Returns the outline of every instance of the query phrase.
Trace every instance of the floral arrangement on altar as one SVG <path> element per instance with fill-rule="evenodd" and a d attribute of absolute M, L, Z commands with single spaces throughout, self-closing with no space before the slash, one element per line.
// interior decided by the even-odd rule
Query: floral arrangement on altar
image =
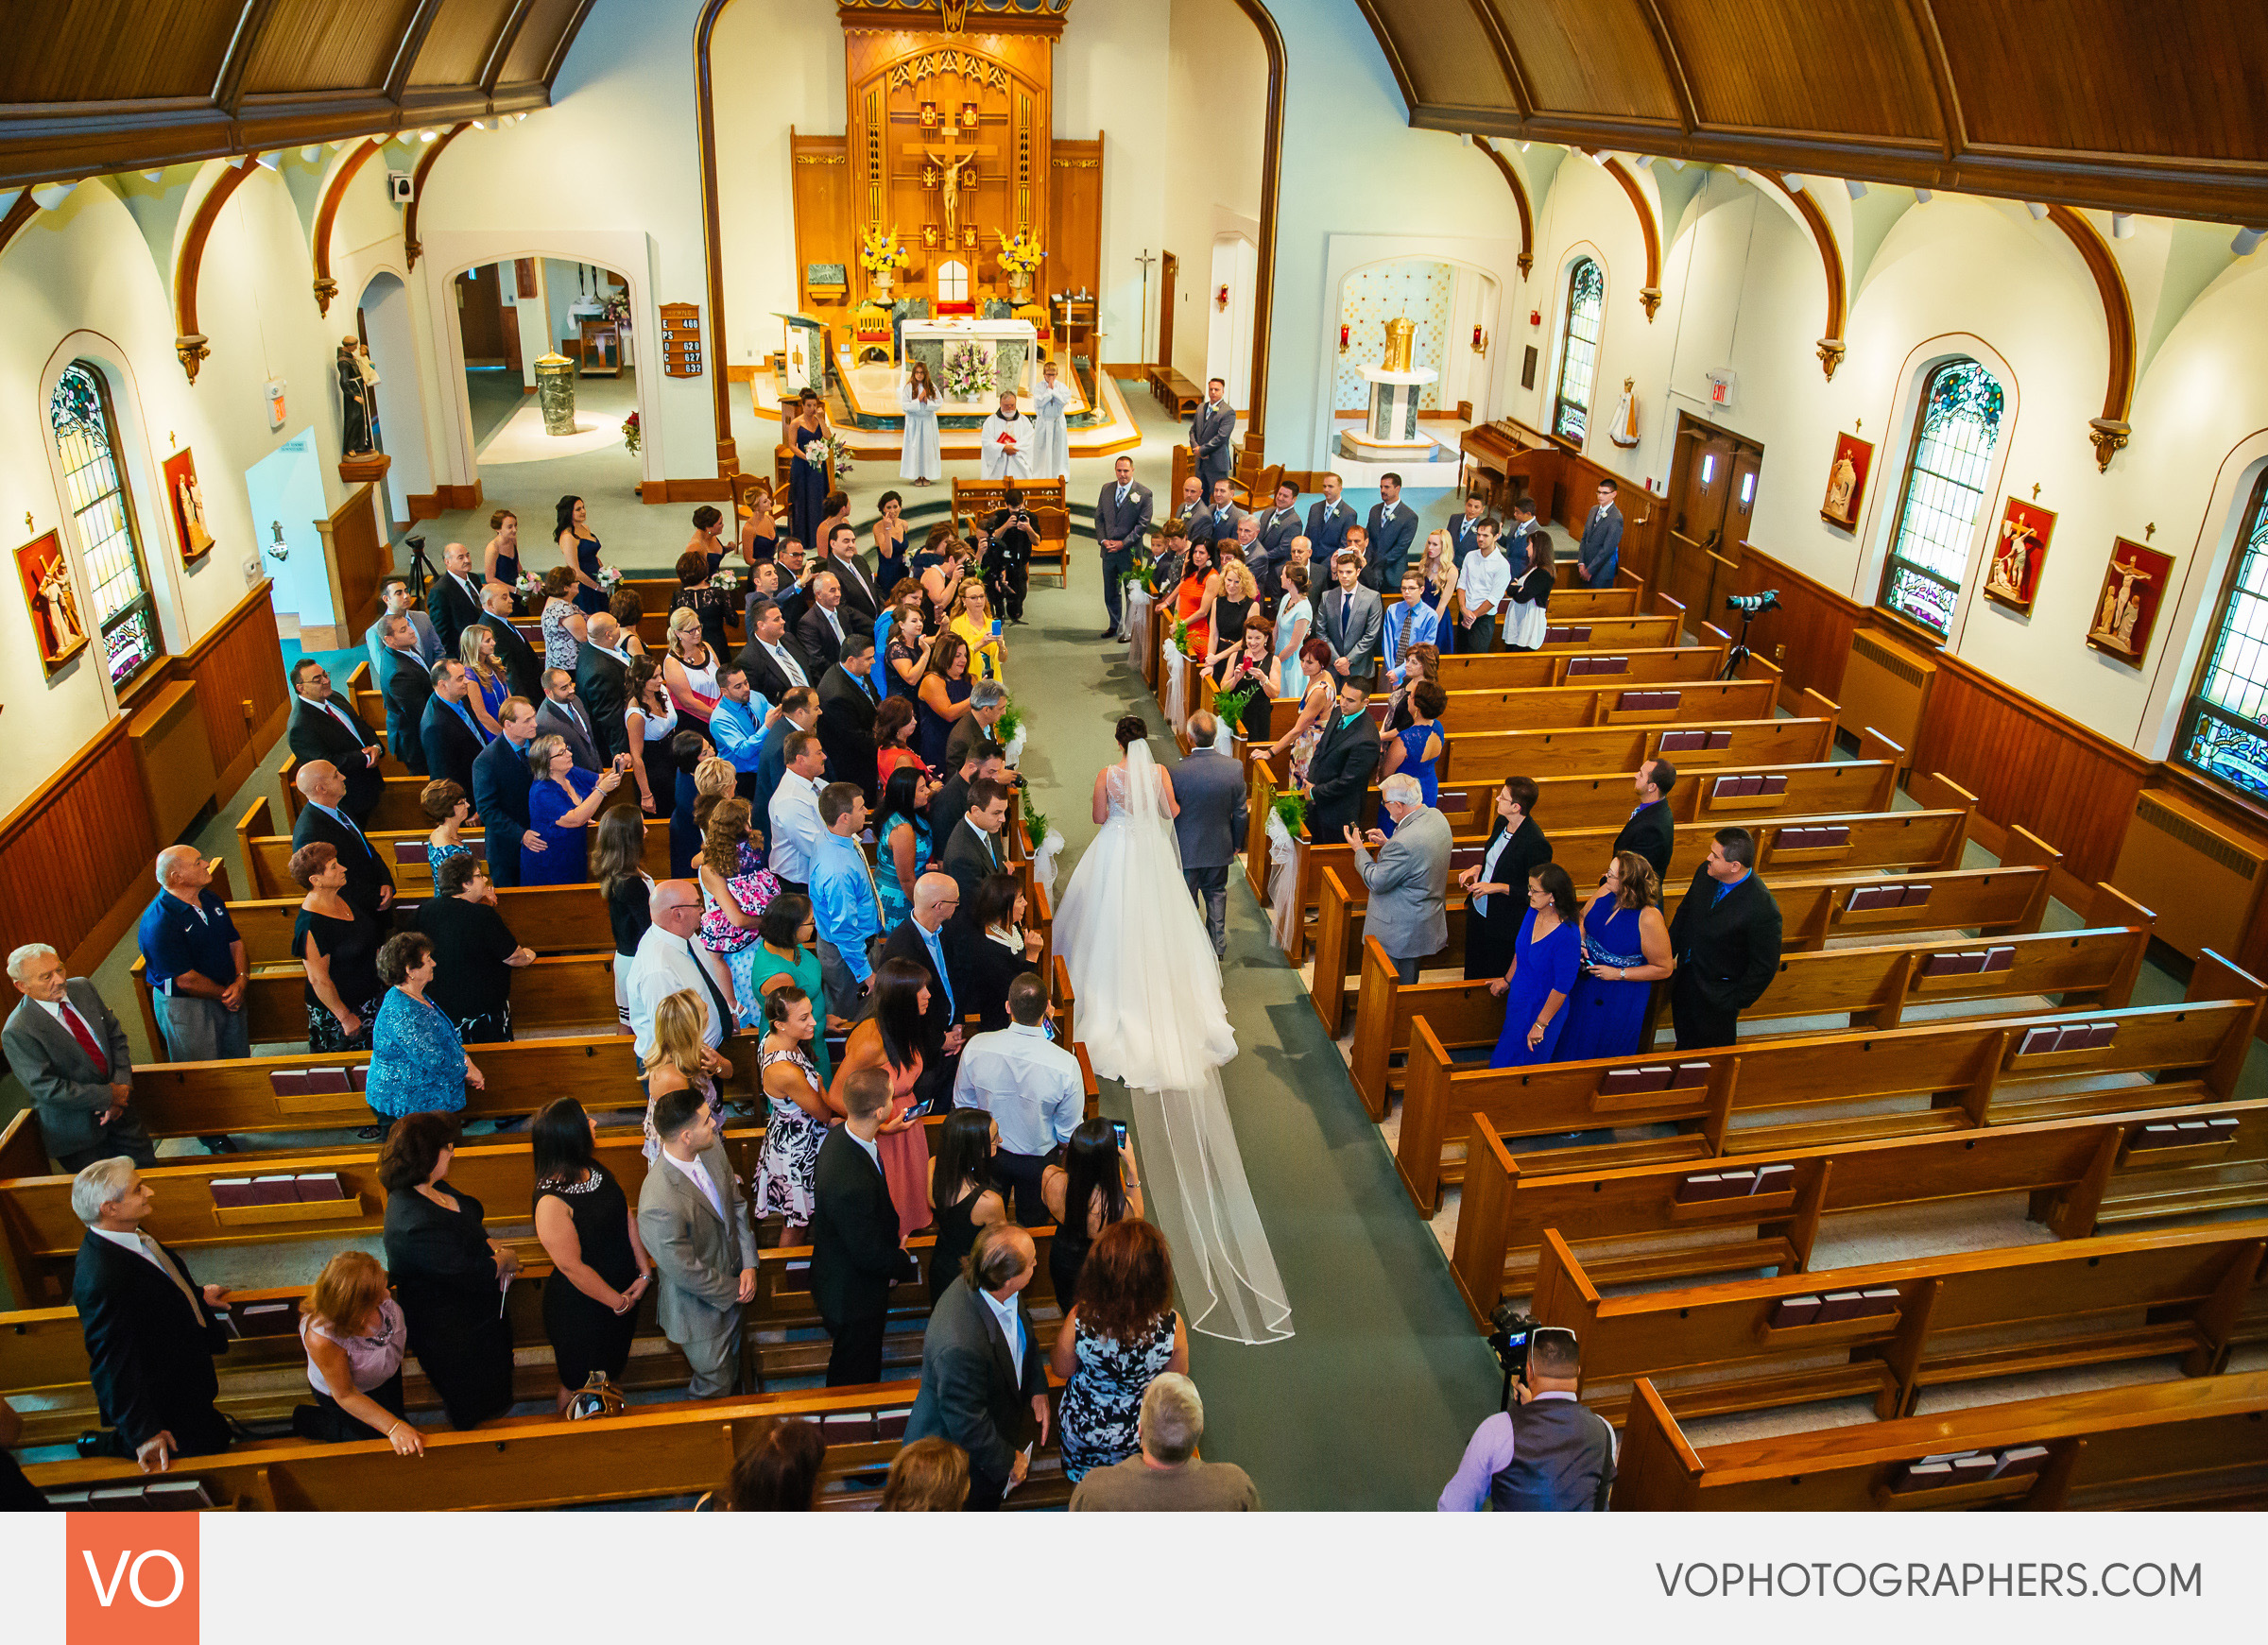
<path fill-rule="evenodd" d="M 641 421 L 639 413 L 633 410 L 620 427 L 628 452 L 636 454 L 641 450 L 642 440 Z"/>
<path fill-rule="evenodd" d="M 911 262 L 910 252 L 902 246 L 899 240 L 897 229 L 895 224 L 886 234 L 875 229 L 862 231 L 859 263 L 869 275 L 885 275 Z"/>
<path fill-rule="evenodd" d="M 985 350 L 973 342 L 956 343 L 945 351 L 940 376 L 945 396 L 949 400 L 966 402 L 980 400 L 992 390 L 995 373 L 992 360 Z"/>
<path fill-rule="evenodd" d="M 1036 237 L 1021 231 L 1012 237 L 1002 235 L 999 262 L 1005 271 L 1027 276 L 1037 271 L 1045 254 Z"/>
<path fill-rule="evenodd" d="M 854 457 L 848 438 L 839 433 L 831 432 L 822 442 L 838 482 L 853 471 Z"/>

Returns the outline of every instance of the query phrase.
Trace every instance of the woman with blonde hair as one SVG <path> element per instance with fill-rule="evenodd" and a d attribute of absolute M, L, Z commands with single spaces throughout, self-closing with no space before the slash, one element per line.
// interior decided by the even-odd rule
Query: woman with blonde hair
<path fill-rule="evenodd" d="M 732 977 L 736 998 L 745 1001 L 752 997 L 751 965 L 765 910 L 782 893 L 781 882 L 767 869 L 750 839 L 750 803 L 734 796 L 720 799 L 709 813 L 696 875 L 704 903 L 698 933 L 703 946 L 725 959 Z"/>
<path fill-rule="evenodd" d="M 702 996 L 688 988 L 667 996 L 657 1004 L 654 1020 L 655 1050 L 644 1062 L 648 1096 L 643 1123 L 644 1157 L 650 1162 L 659 1159 L 662 1142 L 652 1122 L 657 1099 L 670 1091 L 691 1088 L 701 1096 L 721 1126 L 725 1113 L 716 1084 L 706 1069 L 705 1033 L 710 1008 Z"/>
<path fill-rule="evenodd" d="M 501 733 L 496 712 L 503 700 L 511 694 L 510 685 L 496 655 L 494 632 L 483 622 L 466 625 L 459 638 L 458 658 L 471 677 L 472 690 L 467 693 L 466 706 L 479 723 L 486 737 L 491 739 Z"/>
<path fill-rule="evenodd" d="M 1205 660 L 1218 682 L 1229 660 L 1245 648 L 1246 622 L 1259 605 L 1259 583 L 1243 558 L 1230 549 L 1224 548 L 1219 589 L 1211 621 L 1212 643 Z"/>
<path fill-rule="evenodd" d="M 970 577 L 960 585 L 960 611 L 954 617 L 950 631 L 960 635 L 970 644 L 971 677 L 1005 681 L 1005 645 L 989 610 L 988 598 L 981 578 Z"/>
<path fill-rule="evenodd" d="M 407 1329 L 400 1305 L 391 1296 L 386 1273 L 376 1259 L 363 1251 L 350 1249 L 332 1258 L 301 1306 L 300 1337 L 307 1352 L 307 1374 L 316 1403 L 296 1407 L 290 1420 L 295 1435 L 319 1443 L 343 1443 L 386 1437 L 399 1455 L 415 1457 L 423 1453 L 422 1434 L 404 1419 L 403 1367 Z"/>
<path fill-rule="evenodd" d="M 1658 904 L 1659 883 L 1652 865 L 1635 851 L 1625 850 L 1614 854 L 1597 892 L 1590 898 L 1581 919 L 1582 964 L 1565 1009 L 1568 1020 L 1557 1045 L 1557 1060 L 1568 1061 L 1634 1054 L 1641 1049 L 1646 1011 L 1654 985 L 1670 977 L 1675 965 L 1666 921 Z"/>
<path fill-rule="evenodd" d="M 679 606 L 670 613 L 668 648 L 662 660 L 662 677 L 668 695 L 685 726 L 707 738 L 713 711 L 722 694 L 718 677 L 721 662 L 718 647 L 710 641 L 701 612 L 693 607 Z"/>
<path fill-rule="evenodd" d="M 729 761 L 711 753 L 696 757 L 689 772 L 680 769 L 670 822 L 671 875 L 675 878 L 690 878 L 701 850 L 709 819 L 719 800 L 735 794 L 738 775 Z"/>
<path fill-rule="evenodd" d="M 880 1511 L 962 1512 L 971 1489 L 968 1453 L 956 1444 L 935 1435 L 904 1444 L 892 1462 L 879 1504 Z"/>

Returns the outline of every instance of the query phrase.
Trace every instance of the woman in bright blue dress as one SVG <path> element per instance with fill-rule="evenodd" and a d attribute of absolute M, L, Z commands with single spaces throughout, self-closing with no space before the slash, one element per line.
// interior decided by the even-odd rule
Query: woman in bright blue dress
<path fill-rule="evenodd" d="M 1438 719 L 1448 704 L 1445 689 L 1432 679 L 1419 679 L 1410 690 L 1413 724 L 1394 733 L 1385 745 L 1382 777 L 1399 774 L 1414 777 L 1419 783 L 1423 803 L 1430 808 L 1437 805 L 1437 765 L 1449 751 L 1450 742 Z M 1381 810 L 1382 830 L 1390 836 L 1394 821 Z"/>
<path fill-rule="evenodd" d="M 1617 852 L 1604 882 L 1586 909 L 1581 924 L 1584 965 L 1563 1013 L 1568 1022 L 1559 1039 L 1557 1061 L 1572 1061 L 1630 1055 L 1642 1051 L 1646 1012 L 1654 985 L 1671 975 L 1673 955 L 1666 920 L 1656 904 L 1659 886 L 1651 865 L 1635 851 Z"/>
<path fill-rule="evenodd" d="M 1528 913 L 1524 916 L 1516 940 L 1514 963 L 1503 979 L 1490 983 L 1490 992 L 1505 1000 L 1504 1025 L 1489 1062 L 1492 1068 L 1526 1066 L 1559 1060 L 1555 1052 L 1568 1017 L 1564 1007 L 1575 985 L 1582 957 L 1578 906 L 1571 878 L 1563 867 L 1551 862 L 1537 868 L 1528 879 Z"/>
<path fill-rule="evenodd" d="M 391 935 L 377 952 L 379 978 L 389 985 L 376 1014 L 366 1096 L 369 1105 L 387 1122 L 414 1112 L 453 1112 L 464 1108 L 468 1084 L 477 1089 L 485 1084 L 449 1017 L 425 995 L 437 970 L 434 943 L 421 933 L 407 932 Z"/>
<path fill-rule="evenodd" d="M 576 766 L 564 739 L 549 734 L 536 738 L 527 754 L 532 780 L 529 799 L 531 828 L 542 837 L 546 848 L 540 852 L 523 852 L 522 885 L 576 884 L 592 881 L 589 828 L 622 780 L 622 773 L 611 764 L 596 774 Z"/>

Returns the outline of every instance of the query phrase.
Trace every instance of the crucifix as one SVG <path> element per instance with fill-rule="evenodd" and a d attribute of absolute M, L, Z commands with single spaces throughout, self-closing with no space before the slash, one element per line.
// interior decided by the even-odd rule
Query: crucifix
<path fill-rule="evenodd" d="M 1147 346 L 1146 342 L 1148 311 L 1147 293 L 1150 269 L 1160 259 L 1149 253 L 1145 245 L 1143 252 L 1135 259 L 1142 269 L 1143 287 L 1141 314 L 1142 321 L 1142 335 L 1138 343 L 1138 351 L 1146 358 Z"/>
<path fill-rule="evenodd" d="M 988 156 L 996 152 L 992 145 L 971 144 L 965 152 L 960 148 L 956 132 L 949 129 L 943 136 L 943 152 L 924 147 L 922 151 L 931 165 L 924 168 L 922 180 L 925 186 L 939 186 L 946 235 L 949 243 L 956 236 L 963 173 L 974 167 L 978 156 Z M 972 189 L 979 185 L 972 177 L 966 185 Z"/>

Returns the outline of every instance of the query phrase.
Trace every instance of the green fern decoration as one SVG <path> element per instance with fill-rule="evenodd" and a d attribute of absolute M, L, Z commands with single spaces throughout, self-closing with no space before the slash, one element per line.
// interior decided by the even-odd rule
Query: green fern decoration
<path fill-rule="evenodd" d="M 1299 838 L 1304 831 L 1307 806 L 1305 799 L 1295 791 L 1281 791 L 1277 795 L 1273 809 L 1293 837 Z"/>

